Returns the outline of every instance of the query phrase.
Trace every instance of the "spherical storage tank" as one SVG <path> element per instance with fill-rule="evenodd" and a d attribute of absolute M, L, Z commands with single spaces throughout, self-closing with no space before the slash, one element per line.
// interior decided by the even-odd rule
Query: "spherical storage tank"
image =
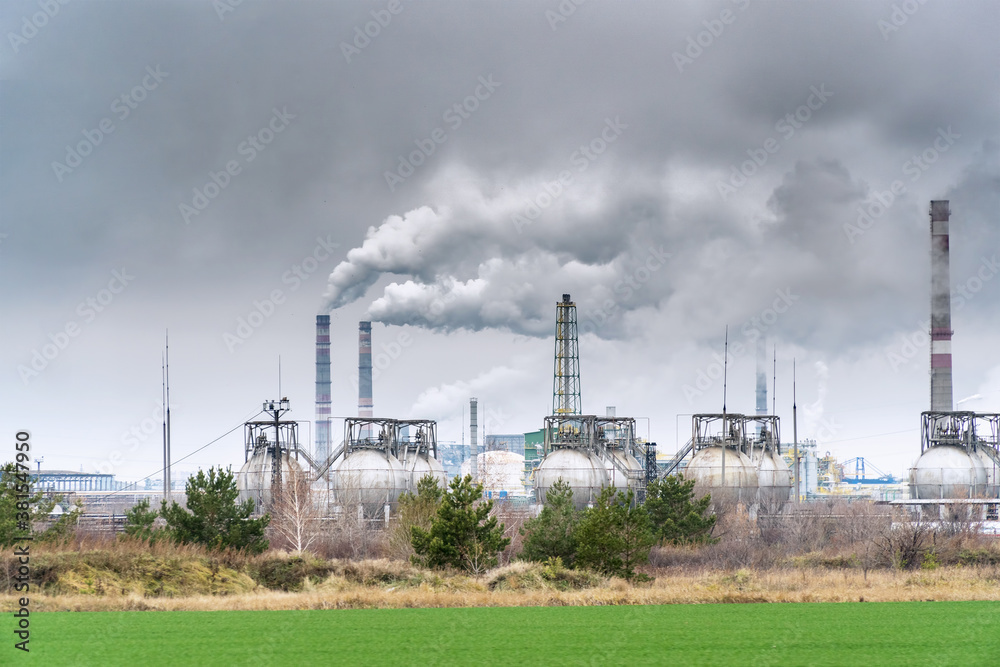
<path fill-rule="evenodd" d="M 713 502 L 732 502 L 753 503 L 756 499 L 758 488 L 758 473 L 755 465 L 750 458 L 738 450 L 719 446 L 710 446 L 702 449 L 695 454 L 684 473 L 685 478 L 695 480 L 695 493 L 698 498 L 706 493 L 711 494 Z"/>
<path fill-rule="evenodd" d="M 237 486 L 239 493 L 239 500 L 243 502 L 248 499 L 253 499 L 256 507 L 259 511 L 269 506 L 272 500 L 271 488 L 273 461 L 272 453 L 264 449 L 259 449 L 242 467 L 237 476 Z M 302 475 L 302 468 L 285 450 L 281 456 L 281 475 L 283 482 L 291 479 L 293 475 Z"/>
<path fill-rule="evenodd" d="M 392 455 L 376 449 L 359 449 L 350 453 L 336 465 L 331 477 L 336 502 L 344 506 L 366 505 L 377 513 L 386 504 L 393 504 L 407 487 L 408 475 L 398 460 Z"/>
<path fill-rule="evenodd" d="M 438 480 L 439 486 L 443 489 L 447 487 L 448 483 L 447 475 L 441 463 L 436 459 L 431 456 L 417 455 L 408 459 L 403 466 L 404 473 L 407 479 L 408 486 L 406 490 L 410 493 L 416 494 L 419 480 L 428 474 L 430 474 Z"/>
<path fill-rule="evenodd" d="M 609 454 L 614 460 L 606 460 L 606 468 L 610 485 L 621 491 L 625 491 L 630 488 L 634 489 L 640 486 L 645 477 L 645 468 L 636 458 L 626 451 L 614 450 Z"/>
<path fill-rule="evenodd" d="M 970 453 L 961 447 L 950 445 L 937 445 L 925 450 L 910 471 L 910 481 L 911 495 L 914 499 L 962 499 L 982 497 L 987 493 L 987 471 L 982 460 L 976 452 Z"/>
<path fill-rule="evenodd" d="M 985 494 L 986 498 L 996 498 L 1000 497 L 1000 461 L 996 461 L 989 455 L 985 449 L 977 449 L 977 454 L 983 465 L 986 475 L 986 485 Z"/>
<path fill-rule="evenodd" d="M 763 453 L 759 459 L 758 472 L 759 500 L 766 506 L 776 509 L 780 508 L 790 497 L 792 485 L 792 472 L 781 456 L 776 451 L 770 450 Z"/>
<path fill-rule="evenodd" d="M 550 452 L 542 461 L 534 474 L 537 501 L 544 503 L 549 489 L 560 478 L 570 486 L 573 492 L 574 503 L 579 510 L 594 502 L 603 488 L 610 484 L 605 463 L 590 451 L 573 448 L 562 448 Z"/>

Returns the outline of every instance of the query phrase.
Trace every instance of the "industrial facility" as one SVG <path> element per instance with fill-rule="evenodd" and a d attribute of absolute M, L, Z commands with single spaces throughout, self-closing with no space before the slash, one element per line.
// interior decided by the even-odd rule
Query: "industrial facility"
<path fill-rule="evenodd" d="M 740 503 L 756 514 L 781 514 L 792 504 L 833 496 L 863 497 L 910 506 L 936 517 L 958 501 L 989 519 L 997 518 L 1000 500 L 1000 414 L 955 411 L 952 394 L 949 201 L 932 201 L 930 207 L 931 262 L 930 409 L 921 414 L 920 453 L 905 482 L 882 472 L 861 456 L 842 463 L 828 453 L 820 454 L 816 441 L 798 438 L 794 393 L 791 443 L 783 440 L 773 397 L 768 411 L 767 350 L 763 337 L 757 339 L 755 415 L 727 412 L 724 383 L 722 411 L 691 414 L 691 435 L 673 455 L 658 453 L 656 444 L 636 435 L 636 418 L 618 416 L 613 406 L 600 415 L 583 411 L 577 308 L 568 293 L 556 302 L 551 410 L 537 432 L 492 434 L 481 424 L 479 399 L 469 397 L 468 442 L 438 443 L 437 423 L 430 419 L 374 417 L 371 321 L 360 321 L 358 328 L 358 395 L 356 416 L 343 417 L 343 437 L 335 443 L 332 425 L 330 315 L 316 316 L 315 360 L 316 366 L 315 416 L 312 449 L 299 444 L 299 422 L 287 418 L 291 403 L 285 398 L 263 402 L 265 418 L 244 423 L 244 460 L 238 475 L 240 498 L 253 501 L 257 512 L 267 512 L 286 483 L 305 479 L 313 489 L 315 502 L 329 518 L 349 514 L 377 524 L 390 520 L 402 493 L 416 493 L 418 480 L 429 474 L 446 486 L 449 476 L 469 474 L 484 487 L 485 496 L 530 506 L 544 503 L 548 492 L 559 479 L 570 486 L 576 507 L 588 507 L 606 487 L 632 492 L 640 503 L 651 480 L 678 473 L 695 481 L 696 494 L 710 493 L 716 509 Z M 109 475 L 93 475 L 61 471 L 39 471 L 33 474 L 40 488 L 75 493 L 93 506 L 114 507 L 103 497 L 126 489 Z M 170 480 L 168 364 L 164 363 L 164 480 Z M 156 492 L 129 487 L 136 494 Z"/>
<path fill-rule="evenodd" d="M 998 472 L 1000 468 L 999 415 L 954 411 L 953 399 L 950 258 L 950 207 L 947 199 L 930 202 L 931 275 L 930 366 L 930 410 L 921 414 L 921 453 L 910 472 L 910 502 L 924 509 L 943 513 L 947 500 L 983 504 L 983 511 L 988 515 L 996 515 L 998 492 Z"/>

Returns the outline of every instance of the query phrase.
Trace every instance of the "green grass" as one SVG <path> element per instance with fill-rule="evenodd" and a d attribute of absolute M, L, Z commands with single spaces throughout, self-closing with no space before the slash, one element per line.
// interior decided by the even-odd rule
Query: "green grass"
<path fill-rule="evenodd" d="M 30 657 L 12 649 L 9 630 L 0 653 L 0 664 L 91 665 L 246 665 L 559 664 L 798 665 L 1000 665 L 1000 602 L 928 602 L 924 603 L 841 603 L 587 607 L 408 609 L 322 611 L 178 612 L 55 612 L 32 614 Z"/>

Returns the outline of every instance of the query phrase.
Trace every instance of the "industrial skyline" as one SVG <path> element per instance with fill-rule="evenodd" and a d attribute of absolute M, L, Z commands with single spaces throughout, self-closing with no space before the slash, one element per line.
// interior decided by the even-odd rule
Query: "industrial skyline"
<path fill-rule="evenodd" d="M 1000 413 L 1000 262 L 999 6 L 992 2 L 927 3 L 900 19 L 891 3 L 586 3 L 564 17 L 555 3 L 403 4 L 387 23 L 376 4 L 245 2 L 220 16 L 211 5 L 71 3 L 25 38 L 38 3 L 14 1 L 0 7 L 6 40 L 0 108 L 0 276 L 3 282 L 0 431 L 28 430 L 46 466 L 139 479 L 161 468 L 162 338 L 170 330 L 172 456 L 176 461 L 245 422 L 268 400 L 286 394 L 310 447 L 323 437 L 310 422 L 332 414 L 330 440 L 339 441 L 344 417 L 359 415 L 366 387 L 376 417 L 435 419 L 441 442 L 468 439 L 468 399 L 479 397 L 478 423 L 496 434 L 536 431 L 552 408 L 552 305 L 568 292 L 577 306 L 582 412 L 597 415 L 613 404 L 668 454 L 687 439 L 691 413 L 721 411 L 724 331 L 729 327 L 727 410 L 751 415 L 773 405 L 791 434 L 792 358 L 797 360 L 799 436 L 844 459 L 861 457 L 902 478 L 920 453 L 920 411 L 930 409 L 931 328 L 935 355 L 949 354 L 948 403 L 955 409 Z M 950 320 L 932 321 L 927 205 L 931 200 L 950 200 L 950 291 Z M 240 466 L 245 451 L 239 429 L 174 467 L 176 474 L 220 464 Z M 359 322 L 370 322 L 367 381 L 359 353 Z M 329 382 L 318 374 L 322 344 L 328 344 Z M 944 392 L 944 357 L 936 356 L 935 373 Z M 763 374 L 756 364 L 765 338 Z"/>

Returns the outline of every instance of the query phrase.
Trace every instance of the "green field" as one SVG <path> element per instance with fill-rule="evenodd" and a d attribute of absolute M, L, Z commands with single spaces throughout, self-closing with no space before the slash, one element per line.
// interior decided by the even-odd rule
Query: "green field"
<path fill-rule="evenodd" d="M 40 613 L 32 615 L 30 657 L 14 649 L 8 632 L 0 664 L 91 665 L 152 665 L 532 664 L 905 665 L 1000 665 L 1000 602 L 928 602 L 924 603 L 841 603 L 429 609 L 344 610 L 319 611 Z"/>

